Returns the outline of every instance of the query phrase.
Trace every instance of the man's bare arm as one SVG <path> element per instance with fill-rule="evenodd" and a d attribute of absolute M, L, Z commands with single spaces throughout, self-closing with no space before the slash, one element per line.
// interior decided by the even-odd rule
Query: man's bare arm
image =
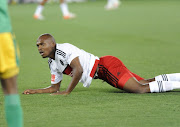
<path fill-rule="evenodd" d="M 60 82 L 56 84 L 52 84 L 51 86 L 41 89 L 28 89 L 23 92 L 23 94 L 32 94 L 45 93 L 52 93 L 56 92 L 60 90 L 60 88 L 61 80 Z"/>
<path fill-rule="evenodd" d="M 62 91 L 55 93 L 51 94 L 53 95 L 58 95 L 58 94 L 62 95 L 66 95 L 71 93 L 71 92 L 76 86 L 81 78 L 83 71 L 83 69 L 80 63 L 79 58 L 80 57 L 77 57 L 73 59 L 70 65 L 73 71 L 72 74 L 73 72 L 73 76 L 71 81 L 67 89 L 66 90 L 61 92 Z"/>

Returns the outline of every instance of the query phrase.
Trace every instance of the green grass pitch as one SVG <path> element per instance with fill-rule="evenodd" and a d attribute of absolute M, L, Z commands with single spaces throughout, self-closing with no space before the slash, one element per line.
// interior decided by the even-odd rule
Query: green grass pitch
<path fill-rule="evenodd" d="M 84 88 L 80 82 L 73 92 L 68 97 L 60 96 L 51 96 L 48 94 L 24 95 L 20 94 L 26 89 L 33 88 L 33 89 L 46 87 L 50 85 L 50 74 L 48 66 L 47 59 L 42 59 L 37 50 L 36 45 L 36 40 L 39 35 L 45 33 L 51 33 L 55 38 L 58 43 L 71 43 L 81 48 L 98 56 L 111 55 L 115 56 L 121 59 L 128 68 L 133 72 L 145 78 L 150 78 L 163 73 L 171 73 L 180 72 L 180 1 L 176 0 L 143 0 L 139 1 L 131 0 L 126 0 L 122 1 L 122 5 L 118 10 L 108 11 L 104 11 L 105 0 L 75 4 L 69 4 L 70 10 L 77 14 L 77 19 L 67 21 L 62 19 L 59 4 L 47 4 L 43 13 L 46 19 L 43 21 L 37 21 L 32 18 L 34 12 L 37 4 L 13 5 L 9 6 L 13 28 L 21 51 L 21 60 L 20 73 L 18 79 L 18 84 L 21 101 L 24 113 L 24 127 L 180 127 L 180 90 L 175 90 L 171 92 L 164 93 L 144 94 L 134 94 L 125 92 L 114 88 L 107 84 L 99 80 L 94 80 L 89 88 Z M 4 112 L 4 99 L 2 91 L 0 91 L 0 127 L 6 127 Z M 70 82 L 71 78 L 65 75 L 61 86 L 61 90 L 65 90 Z"/>

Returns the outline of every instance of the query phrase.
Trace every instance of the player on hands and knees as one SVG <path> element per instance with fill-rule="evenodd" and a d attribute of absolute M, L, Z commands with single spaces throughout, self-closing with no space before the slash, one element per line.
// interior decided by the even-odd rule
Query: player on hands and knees
<path fill-rule="evenodd" d="M 68 43 L 56 44 L 55 40 L 52 35 L 48 34 L 42 34 L 38 39 L 36 44 L 40 55 L 44 58 L 48 57 L 49 58 L 48 62 L 51 73 L 51 86 L 43 89 L 29 89 L 24 91 L 23 94 L 46 93 L 53 93 L 53 95 L 61 94 L 65 95 L 70 94 L 75 87 L 79 83 L 77 82 L 82 82 L 84 87 L 89 87 L 91 83 L 92 79 L 100 79 L 105 81 L 112 86 L 126 91 L 128 92 L 139 93 L 159 92 L 163 92 L 170 91 L 176 89 L 180 89 L 180 73 L 169 74 L 156 76 L 155 78 L 149 79 L 145 79 L 133 73 L 129 70 L 126 67 L 122 62 L 122 61 L 117 58 L 113 56 L 104 56 L 99 58 L 95 56 Z M 60 91 L 60 85 L 64 74 L 69 75 L 72 79 L 66 91 Z"/>
<path fill-rule="evenodd" d="M 43 35 L 42 35 L 38 38 L 37 43 L 38 50 L 42 57 L 44 58 L 49 57 L 49 63 L 52 74 L 51 80 L 52 84 L 51 86 L 47 88 L 34 90 L 30 90 L 30 89 L 25 91 L 24 94 L 41 93 L 51 93 L 59 91 L 60 86 L 61 82 L 61 76 L 63 75 L 59 75 L 60 77 L 55 76 L 58 75 L 56 71 L 52 69 L 54 69 L 54 65 L 59 62 L 61 61 L 58 61 L 62 59 L 65 57 L 65 53 L 62 52 L 64 51 L 59 50 L 56 44 L 54 39 L 51 35 L 47 34 Z M 81 78 L 83 72 L 83 68 L 82 68 L 79 60 L 79 56 L 77 54 L 73 54 L 75 55 L 69 56 L 66 57 L 70 57 L 71 61 L 68 62 L 71 64 L 67 65 L 62 65 L 60 69 L 65 69 L 67 72 L 68 74 L 69 69 L 72 69 L 72 79 L 69 85 L 69 86 L 66 91 L 59 92 L 56 94 L 63 94 L 65 95 L 70 93 L 75 87 L 78 83 Z M 63 64 L 62 61 L 61 64 Z M 68 50 L 70 50 L 69 48 Z M 52 62 L 53 60 L 53 64 Z"/>

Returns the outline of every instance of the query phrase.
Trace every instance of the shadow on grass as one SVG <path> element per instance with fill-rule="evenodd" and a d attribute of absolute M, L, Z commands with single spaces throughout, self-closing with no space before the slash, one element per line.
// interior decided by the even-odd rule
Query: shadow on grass
<path fill-rule="evenodd" d="M 128 94 L 126 93 L 131 94 L 138 94 L 136 93 L 131 93 L 120 89 L 114 88 L 113 87 L 111 88 L 107 89 L 109 88 L 91 88 L 90 92 L 91 91 L 103 93 L 124 93 Z M 180 93 L 180 90 L 175 90 L 171 91 L 163 92 L 163 94 L 166 93 Z M 151 93 L 145 93 L 148 94 L 153 94 Z M 155 94 L 160 94 L 158 93 L 152 93 Z M 87 91 L 88 93 L 88 90 L 84 90 Z"/>

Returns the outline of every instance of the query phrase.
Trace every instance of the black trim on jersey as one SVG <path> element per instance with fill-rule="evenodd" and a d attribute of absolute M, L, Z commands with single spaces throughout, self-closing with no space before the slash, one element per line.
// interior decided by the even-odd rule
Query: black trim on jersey
<path fill-rule="evenodd" d="M 119 81 L 112 73 L 108 71 L 109 70 L 102 65 L 99 65 L 99 69 L 103 68 L 102 69 L 103 72 L 113 83 L 118 84 L 118 80 Z M 108 82 L 107 77 L 106 79 L 102 79 L 109 83 L 111 85 L 115 87 L 117 87 L 113 85 L 115 84 L 111 84 L 112 83 Z"/>
<path fill-rule="evenodd" d="M 159 89 L 159 92 L 164 92 L 163 85 L 162 81 L 157 81 Z"/>
<path fill-rule="evenodd" d="M 64 67 L 64 64 L 62 60 L 60 60 L 60 62 Z"/>
<path fill-rule="evenodd" d="M 161 76 L 162 76 L 163 81 L 168 81 L 168 78 L 166 74 L 162 74 Z"/>
<path fill-rule="evenodd" d="M 56 54 L 63 56 L 65 59 L 66 53 L 61 50 L 57 49 L 56 50 Z"/>
<path fill-rule="evenodd" d="M 50 64 L 52 63 L 52 59 L 50 57 L 48 60 L 49 67 L 50 69 Z"/>

